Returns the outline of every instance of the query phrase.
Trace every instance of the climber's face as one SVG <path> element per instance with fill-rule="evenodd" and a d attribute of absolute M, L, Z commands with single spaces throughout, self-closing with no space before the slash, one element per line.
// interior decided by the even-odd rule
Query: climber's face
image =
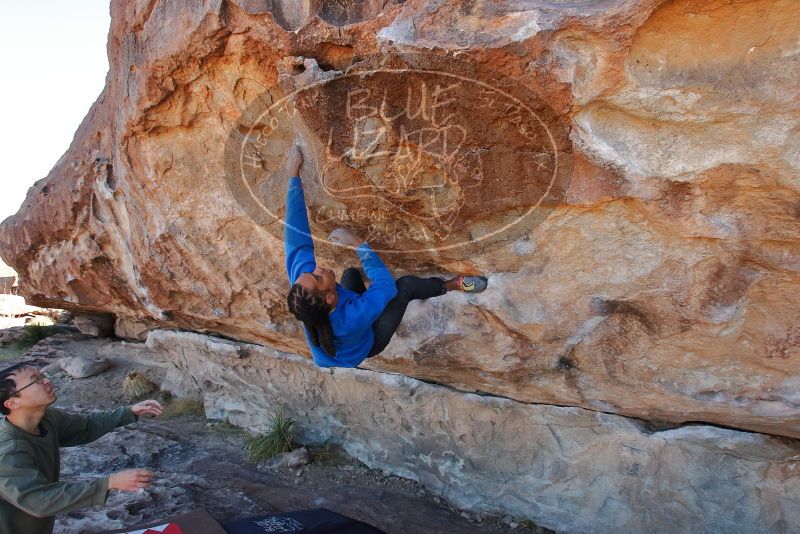
<path fill-rule="evenodd" d="M 336 281 L 335 273 L 330 269 L 318 267 L 311 273 L 305 273 L 297 278 L 296 283 L 313 292 L 322 294 L 328 305 L 333 304 L 336 298 L 336 293 L 335 289 Z"/>

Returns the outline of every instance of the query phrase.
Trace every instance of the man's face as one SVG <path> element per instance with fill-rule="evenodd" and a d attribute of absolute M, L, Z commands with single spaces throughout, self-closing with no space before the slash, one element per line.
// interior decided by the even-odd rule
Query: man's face
<path fill-rule="evenodd" d="M 43 377 L 41 373 L 35 367 L 23 367 L 13 373 L 10 377 L 14 380 L 18 393 L 7 400 L 6 404 L 10 409 L 15 410 L 27 408 L 36 408 L 50 406 L 56 399 L 56 395 L 49 380 Z M 36 383 L 37 378 L 41 380 L 41 383 Z"/>
<path fill-rule="evenodd" d="M 334 300 L 336 280 L 335 274 L 331 269 L 323 268 L 317 266 L 313 273 L 304 273 L 296 279 L 296 283 L 313 292 L 321 293 L 323 297 L 329 304 Z"/>

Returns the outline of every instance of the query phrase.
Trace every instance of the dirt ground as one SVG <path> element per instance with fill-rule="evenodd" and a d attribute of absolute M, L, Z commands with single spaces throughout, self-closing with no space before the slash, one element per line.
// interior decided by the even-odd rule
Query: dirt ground
<path fill-rule="evenodd" d="M 388 533 L 396 533 L 549 532 L 517 518 L 465 512 L 452 506 L 413 481 L 370 469 L 334 447 L 309 448 L 313 461 L 305 467 L 272 469 L 248 463 L 245 432 L 224 422 L 210 421 L 189 404 L 167 399 L 159 392 L 149 396 L 173 404 L 171 414 L 158 419 L 149 418 L 114 432 L 89 445 L 62 450 L 62 480 L 101 475 L 133 467 L 146 467 L 157 473 L 153 486 L 144 494 L 112 492 L 105 506 L 65 514 L 57 518 L 55 532 L 65 534 L 86 533 L 136 525 L 204 507 L 219 523 L 263 514 L 315 508 L 326 508 L 372 525 Z M 49 337 L 21 354 L 5 351 L 0 354 L 6 365 L 23 360 L 42 367 L 63 357 L 79 355 L 108 357 L 112 366 L 100 375 L 76 380 L 59 373 L 51 379 L 59 397 L 55 406 L 69 411 L 82 412 L 112 408 L 133 402 L 124 396 L 122 386 L 125 377 L 132 369 L 144 372 L 156 385 L 163 377 L 165 369 L 149 359 L 142 344 L 110 340 L 89 339 L 73 331 Z"/>

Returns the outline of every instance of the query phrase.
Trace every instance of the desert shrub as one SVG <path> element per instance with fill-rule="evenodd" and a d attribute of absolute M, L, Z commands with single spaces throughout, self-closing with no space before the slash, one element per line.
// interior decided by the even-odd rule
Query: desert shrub
<path fill-rule="evenodd" d="M 0 361 L 10 360 L 21 356 L 26 350 L 35 345 L 40 341 L 50 336 L 60 332 L 61 330 L 58 326 L 49 324 L 31 323 L 23 327 L 20 335 L 12 341 L 6 342 L 5 346 L 0 347 Z"/>
<path fill-rule="evenodd" d="M 40 341 L 54 334 L 58 333 L 58 328 L 52 325 L 38 324 L 34 324 L 25 325 L 23 334 L 10 344 L 9 347 L 14 353 L 19 354 L 36 344 Z"/>
<path fill-rule="evenodd" d="M 122 388 L 124 396 L 131 400 L 140 398 L 153 392 L 156 388 L 155 384 L 141 372 L 137 371 L 131 371 L 123 381 Z"/>
<path fill-rule="evenodd" d="M 37 315 L 32 318 L 27 324 L 27 326 L 51 326 L 55 324 L 55 322 L 50 316 L 45 316 Z"/>
<path fill-rule="evenodd" d="M 290 452 L 293 447 L 293 419 L 287 416 L 283 407 L 282 407 L 271 412 L 268 418 L 268 429 L 266 433 L 255 437 L 250 437 L 247 442 L 247 447 L 250 459 L 253 463 L 260 463 L 282 452 Z"/>
<path fill-rule="evenodd" d="M 51 325 L 36 323 L 25 325 L 25 332 L 19 341 L 20 341 L 30 346 L 34 345 L 40 341 L 56 333 L 59 330 Z"/>

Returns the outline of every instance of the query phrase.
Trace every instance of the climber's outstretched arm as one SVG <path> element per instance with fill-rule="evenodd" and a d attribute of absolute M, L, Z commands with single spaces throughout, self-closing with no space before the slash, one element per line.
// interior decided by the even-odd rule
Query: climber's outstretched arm
<path fill-rule="evenodd" d="M 290 150 L 290 169 L 291 175 L 287 191 L 285 223 L 284 228 L 284 245 L 287 271 L 290 283 L 294 283 L 301 274 L 314 271 L 316 267 L 313 242 L 308 219 L 301 179 L 299 175 L 303 161 L 302 154 L 297 146 L 293 146 Z"/>

